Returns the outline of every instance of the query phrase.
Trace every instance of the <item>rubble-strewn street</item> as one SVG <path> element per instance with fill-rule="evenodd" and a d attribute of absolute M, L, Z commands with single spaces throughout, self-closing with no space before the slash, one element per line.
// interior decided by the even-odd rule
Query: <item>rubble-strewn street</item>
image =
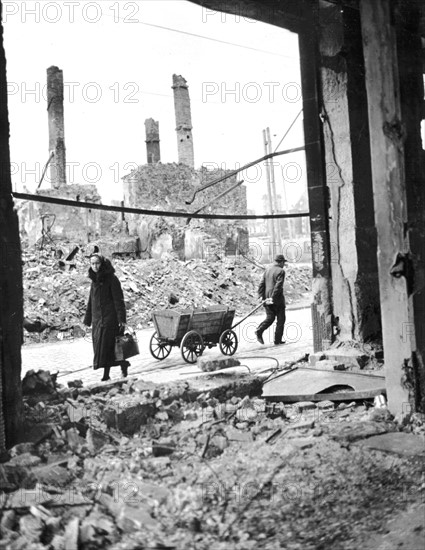
<path fill-rule="evenodd" d="M 12 459 L 1 467 L 2 512 L 0 549 L 61 550 L 107 548 L 117 550 L 153 548 L 200 549 L 337 549 L 370 548 L 370 533 L 375 532 L 374 543 L 390 518 L 411 507 L 417 515 L 424 497 L 423 460 L 424 415 L 415 414 L 402 424 L 397 423 L 386 408 L 375 408 L 371 402 L 331 403 L 268 404 L 261 397 L 262 380 L 268 375 L 212 376 L 205 391 L 205 378 L 163 385 L 131 380 L 84 388 L 64 388 L 57 390 L 49 374 L 28 374 L 23 383 L 28 441 L 11 449 Z M 391 452 L 376 451 L 368 442 L 381 434 L 402 438 Z M 418 548 L 424 517 L 411 515 L 410 550 Z M 399 547 L 390 531 L 390 546 L 374 546 L 381 549 Z"/>
<path fill-rule="evenodd" d="M 184 262 L 171 255 L 167 255 L 160 260 L 137 260 L 116 258 L 112 260 L 124 292 L 129 325 L 139 329 L 151 325 L 151 310 L 174 307 L 180 309 L 222 304 L 234 307 L 238 315 L 246 314 L 258 304 L 257 289 L 262 273 L 262 268 L 240 256 L 235 259 L 192 260 Z M 33 321 L 38 320 L 47 326 L 43 333 L 25 333 L 26 341 L 56 340 L 64 337 L 83 335 L 82 322 L 89 292 L 90 281 L 87 275 L 89 265 L 83 251 L 78 251 L 70 262 L 53 256 L 53 251 L 32 250 L 24 253 L 24 315 Z M 286 269 L 285 294 L 288 305 L 309 297 L 311 289 L 311 267 L 289 264 Z M 168 299 L 171 292 L 178 297 L 180 302 L 172 306 Z M 64 256 L 73 251 L 70 245 Z"/>

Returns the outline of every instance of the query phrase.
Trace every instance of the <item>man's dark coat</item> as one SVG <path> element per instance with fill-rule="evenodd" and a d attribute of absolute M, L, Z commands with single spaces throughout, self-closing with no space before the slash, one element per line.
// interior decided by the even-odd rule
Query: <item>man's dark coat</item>
<path fill-rule="evenodd" d="M 90 267 L 89 272 L 89 276 L 92 281 L 84 322 L 88 326 L 92 325 L 92 334 L 94 355 L 93 364 L 94 369 L 109 367 L 120 363 L 115 360 L 114 350 L 115 338 L 119 332 L 119 323 L 126 324 L 126 313 L 123 294 L 120 282 L 115 274 L 115 270 L 111 263 L 108 259 L 104 259 L 97 274 Z"/>

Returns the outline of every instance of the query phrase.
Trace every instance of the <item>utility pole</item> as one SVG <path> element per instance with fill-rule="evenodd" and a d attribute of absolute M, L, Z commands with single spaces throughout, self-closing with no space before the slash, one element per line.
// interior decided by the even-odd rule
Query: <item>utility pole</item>
<path fill-rule="evenodd" d="M 268 161 L 269 162 L 269 166 L 270 180 L 272 193 L 273 207 L 274 213 L 277 213 L 278 208 L 275 178 L 273 159 L 271 157 Z M 275 226 L 275 236 L 277 240 L 279 252 L 281 247 L 281 241 L 280 220 L 277 219 L 273 220 Z M 268 154 L 273 154 L 272 145 L 270 132 L 270 128 L 268 126 L 266 130 Z"/>
<path fill-rule="evenodd" d="M 272 216 L 274 214 L 273 201 L 272 191 L 271 186 L 270 169 L 268 161 L 265 162 L 266 170 L 267 185 L 269 208 L 269 212 Z M 272 241 L 272 252 L 271 256 L 274 257 L 276 239 L 274 219 L 269 219 L 269 231 Z M 266 130 L 263 130 L 263 138 L 265 151 L 265 155 L 269 154 L 268 153 L 268 146 Z"/>

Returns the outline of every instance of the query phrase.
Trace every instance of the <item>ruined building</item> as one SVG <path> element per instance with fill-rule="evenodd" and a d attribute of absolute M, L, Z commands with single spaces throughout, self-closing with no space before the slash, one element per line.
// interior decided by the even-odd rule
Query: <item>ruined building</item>
<path fill-rule="evenodd" d="M 49 178 L 42 178 L 35 193 L 41 195 L 69 200 L 101 203 L 101 198 L 95 185 L 91 184 L 67 184 L 65 136 L 64 107 L 64 94 L 63 71 L 52 65 L 47 71 L 47 102 L 49 137 L 49 157 L 44 171 L 49 174 Z M 18 204 L 21 236 L 29 245 L 50 243 L 54 240 L 67 240 L 79 243 L 87 243 L 99 237 L 101 230 L 101 211 L 76 208 L 54 204 L 25 202 Z"/>
<path fill-rule="evenodd" d="M 235 175 L 197 195 L 189 208 L 185 201 L 190 199 L 197 188 L 222 176 L 231 171 L 217 170 L 195 169 L 190 102 L 187 81 L 181 75 L 173 75 L 173 83 L 178 151 L 178 163 L 161 163 L 159 145 L 159 123 L 150 118 L 145 121 L 147 163 L 123 178 L 124 202 L 126 206 L 138 208 L 179 212 L 195 212 L 207 203 L 209 205 L 202 211 L 207 214 L 226 214 L 230 212 L 237 215 L 246 215 L 247 211 L 246 188 L 240 185 L 218 200 L 212 199 L 237 184 Z M 141 257 L 159 257 L 165 252 L 177 252 L 180 259 L 204 258 L 217 253 L 221 256 L 248 250 L 248 233 L 245 221 L 207 220 L 193 220 L 189 222 L 188 218 L 176 218 L 143 216 L 130 214 L 126 216 L 130 234 L 139 237 Z"/>

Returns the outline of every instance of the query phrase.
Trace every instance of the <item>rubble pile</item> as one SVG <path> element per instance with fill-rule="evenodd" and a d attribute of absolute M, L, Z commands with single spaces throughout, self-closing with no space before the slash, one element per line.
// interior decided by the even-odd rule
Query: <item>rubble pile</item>
<path fill-rule="evenodd" d="M 192 381 L 161 386 L 139 380 L 88 388 L 60 388 L 53 394 L 43 390 L 43 402 L 27 391 L 25 410 L 29 431 L 36 435 L 11 449 L 11 460 L 0 466 L 0 491 L 2 506 L 0 549 L 67 550 L 73 548 L 88 549 L 135 550 L 139 548 L 196 548 L 203 550 L 287 548 L 298 550 L 325 548 L 344 550 L 360 547 L 357 542 L 382 526 L 393 511 L 395 503 L 406 506 L 423 498 L 422 467 L 420 461 L 368 451 L 355 443 L 373 435 L 403 430 L 386 410 L 377 410 L 368 403 L 314 404 L 302 403 L 286 406 L 261 400 L 261 387 L 253 377 L 246 375 L 245 395 L 230 390 L 204 391 Z M 30 379 L 37 377 L 49 390 L 53 382 L 44 371 L 29 374 Z M 414 430 L 424 430 L 425 417 L 414 418 Z"/>
<path fill-rule="evenodd" d="M 152 325 L 151 316 L 153 310 L 169 308 L 180 309 L 203 307 L 220 304 L 235 307 L 237 316 L 246 314 L 258 304 L 257 288 L 262 275 L 262 267 L 242 258 L 181 261 L 169 254 L 161 259 L 140 260 L 117 258 L 112 260 L 124 292 L 129 324 L 137 330 Z M 56 339 L 68 336 L 79 337 L 85 333 L 82 325 L 90 284 L 88 276 L 88 260 L 83 251 L 79 250 L 70 261 L 65 261 L 46 251 L 26 251 L 23 255 L 24 307 L 25 317 L 32 321 L 39 319 L 49 328 L 41 334 L 25 334 L 27 341 Z M 311 287 L 311 271 L 309 267 L 290 264 L 286 267 L 285 295 L 288 304 L 309 299 Z"/>

